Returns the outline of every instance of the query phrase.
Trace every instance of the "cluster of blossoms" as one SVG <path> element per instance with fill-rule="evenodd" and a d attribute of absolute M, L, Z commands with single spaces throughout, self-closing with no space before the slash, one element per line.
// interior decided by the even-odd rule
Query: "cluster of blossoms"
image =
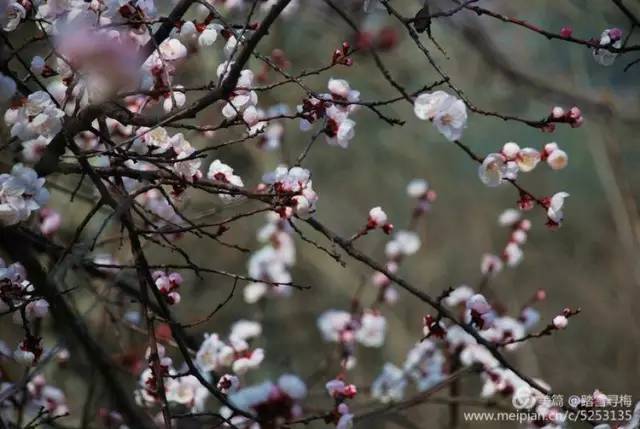
<path fill-rule="evenodd" d="M 148 154 L 169 156 L 173 160 L 172 171 L 177 175 L 188 181 L 196 181 L 202 178 L 201 165 L 201 159 L 194 156 L 196 150 L 184 137 L 183 133 L 178 133 L 170 137 L 163 127 L 158 127 L 151 129 L 142 127 L 138 129 L 137 136 L 132 147 L 133 150 L 140 154 Z M 154 166 L 147 163 L 139 163 L 140 165 L 136 166 L 137 163 L 130 163 L 132 168 L 146 169 L 144 168 L 155 169 Z"/>
<path fill-rule="evenodd" d="M 608 47 L 618 49 L 622 48 L 623 39 L 622 37 L 623 33 L 621 29 L 617 28 L 613 28 L 609 29 L 605 29 L 602 33 L 598 42 L 602 48 L 593 48 L 593 56 L 596 62 L 604 66 L 609 66 L 613 64 L 618 54 L 607 49 Z"/>
<path fill-rule="evenodd" d="M 228 120 L 232 120 L 241 115 L 243 122 L 252 129 L 249 133 L 254 134 L 264 125 L 262 123 L 257 127 L 264 114 L 256 108 L 258 101 L 257 93 L 251 89 L 254 78 L 254 73 L 250 70 L 246 69 L 241 71 L 236 87 L 228 101 L 222 108 L 222 114 Z M 218 76 L 221 77 L 225 76 L 233 65 L 233 61 L 229 63 L 222 63 L 218 68 Z"/>
<path fill-rule="evenodd" d="M 408 230 L 398 230 L 392 237 L 385 246 L 385 255 L 387 259 L 385 267 L 389 272 L 394 273 L 398 271 L 400 264 L 405 257 L 415 254 L 420 248 L 422 244 L 419 236 L 414 231 Z M 407 185 L 407 192 L 408 196 L 417 201 L 412 214 L 412 225 L 425 213 L 429 210 L 432 202 L 436 200 L 436 195 L 435 191 L 429 188 L 428 182 L 423 179 L 414 179 Z M 391 280 L 382 272 L 376 272 L 372 277 L 371 282 L 378 290 L 378 296 L 377 301 L 392 304 L 396 302 L 398 293 L 392 286 Z"/>
<path fill-rule="evenodd" d="M 62 390 L 52 385 L 48 384 L 44 376 L 40 374 L 36 374 L 27 384 L 25 389 L 13 383 L 7 382 L 0 383 L 0 397 L 6 391 L 19 387 L 16 395 L 0 402 L 0 414 L 4 414 L 2 410 L 12 408 L 12 401 L 16 400 L 23 404 L 25 413 L 37 415 L 43 414 L 51 418 L 56 418 L 69 414 L 66 398 Z"/>
<path fill-rule="evenodd" d="M 378 310 L 368 309 L 357 313 L 351 313 L 346 311 L 336 310 L 328 310 L 321 314 L 317 321 L 317 325 L 325 341 L 336 342 L 340 344 L 342 351 L 342 366 L 347 369 L 354 367 L 356 363 L 356 359 L 354 355 L 356 342 L 366 347 L 381 347 L 384 343 L 386 331 L 386 319 Z"/>
<path fill-rule="evenodd" d="M 213 5 L 221 10 L 225 10 L 234 13 L 245 10 L 251 7 L 250 1 L 244 0 L 226 0 L 222 1 L 214 0 L 207 0 L 205 4 Z M 292 0 L 284 9 L 282 13 L 283 18 L 287 18 L 293 15 L 298 9 L 300 5 L 300 0 Z M 263 11 L 268 11 L 276 2 L 276 0 L 265 0 L 260 2 L 260 9 Z M 197 13 L 201 16 L 205 16 L 209 13 L 209 9 L 203 5 L 198 5 Z"/>
<path fill-rule="evenodd" d="M 339 64 L 347 66 L 351 66 L 353 64 L 353 60 L 350 56 L 351 51 L 349 42 L 343 42 L 340 48 L 337 48 L 334 52 L 332 58 L 332 64 Z"/>
<path fill-rule="evenodd" d="M 250 420 L 243 416 L 234 414 L 232 410 L 224 406 L 219 412 L 223 417 L 229 419 L 229 424 L 234 427 L 250 429 L 257 429 L 271 427 L 278 427 L 303 415 L 301 401 L 307 396 L 307 388 L 305 384 L 298 376 L 291 374 L 282 374 L 275 383 L 268 381 L 243 388 L 232 394 L 228 397 L 230 403 L 238 409 L 256 416 L 256 421 Z M 261 421 L 269 422 L 269 426 L 260 424 Z"/>
<path fill-rule="evenodd" d="M 32 212 L 39 210 L 43 205 L 47 203 L 49 196 L 47 189 L 43 187 L 45 180 L 44 178 L 39 178 L 36 172 L 32 169 L 21 164 L 15 164 L 12 169 L 10 174 L 0 174 L 0 224 L 5 225 L 13 225 L 28 219 Z"/>
<path fill-rule="evenodd" d="M 484 276 L 495 275 L 501 271 L 503 267 L 503 263 L 511 267 L 518 265 L 521 261 L 523 257 L 523 253 L 521 246 L 526 243 L 528 232 L 531 227 L 531 222 L 527 219 L 522 219 L 522 213 L 514 209 L 506 209 L 499 217 L 498 221 L 501 226 L 506 227 L 510 229 L 510 234 L 507 243 L 500 256 L 489 254 L 484 254 L 481 264 L 481 271 Z"/>
<path fill-rule="evenodd" d="M 560 424 L 565 413 L 558 407 L 548 405 L 544 400 L 544 395 L 536 390 L 510 370 L 503 367 L 488 349 L 480 344 L 460 326 L 447 324 L 427 315 L 425 319 L 424 334 L 428 337 L 432 336 L 441 339 L 444 355 L 448 357 L 454 356 L 462 366 L 479 365 L 482 369 L 481 375 L 484 382 L 480 395 L 486 398 L 496 395 L 512 396 L 513 401 L 522 401 L 527 404 L 539 414 L 541 426 Z M 491 305 L 483 295 L 477 293 L 469 286 L 461 286 L 449 292 L 443 300 L 445 305 L 459 312 L 462 319 L 476 328 L 482 337 L 497 347 L 502 347 L 510 351 L 515 350 L 521 346 L 522 342 L 540 320 L 540 313 L 531 306 L 545 299 L 546 293 L 540 289 L 521 309 L 517 318 L 506 315 L 502 305 Z M 577 312 L 566 308 L 561 314 L 555 317 L 550 325 L 545 328 L 545 334 L 566 327 L 568 318 Z M 536 396 L 526 403 L 522 397 L 523 393 Z M 400 388 L 394 392 L 397 396 L 392 398 L 396 401 L 402 399 Z M 535 380 L 541 385 L 547 386 L 542 380 Z"/>
<path fill-rule="evenodd" d="M 302 116 L 301 125 L 301 129 L 306 130 L 311 129 L 311 124 L 320 119 L 325 118 L 324 132 L 326 141 L 329 145 L 347 148 L 350 142 L 355 137 L 355 121 L 349 118 L 349 115 L 356 111 L 359 106 L 360 92 L 352 89 L 346 80 L 331 78 L 328 83 L 329 94 L 321 94 L 317 97 L 311 97 L 304 100 L 302 105 L 297 106 L 298 113 Z"/>
<path fill-rule="evenodd" d="M 353 399 L 357 393 L 357 387 L 353 384 L 349 384 L 341 377 L 331 380 L 326 383 L 325 387 L 331 398 L 333 398 L 335 405 L 331 415 L 324 420 L 328 423 L 331 422 L 335 423 L 337 429 L 351 429 L 353 425 L 353 416 L 346 401 L 348 399 Z"/>
<path fill-rule="evenodd" d="M 271 189 L 278 195 L 279 199 L 277 211 L 283 219 L 288 219 L 294 215 L 303 219 L 306 219 L 312 216 L 316 209 L 316 204 L 318 200 L 318 196 L 313 187 L 310 170 L 299 167 L 288 168 L 285 166 L 279 166 L 273 171 L 263 176 L 263 184 L 258 188 L 264 191 Z"/>
<path fill-rule="evenodd" d="M 181 297 L 177 290 L 183 282 L 182 276 L 176 272 L 155 271 L 152 275 L 157 288 L 164 297 L 167 303 L 170 305 L 179 304 Z"/>
<path fill-rule="evenodd" d="M 24 306 L 24 316 L 27 321 L 31 321 L 44 318 L 48 313 L 49 303 L 45 300 L 37 297 L 34 293 L 34 287 L 32 283 L 27 280 L 25 268 L 19 263 L 14 263 L 7 266 L 4 260 L 0 259 L 0 312 L 3 313 L 8 311 L 17 309 Z M 18 324 L 22 322 L 21 316 L 17 311 L 14 315 L 15 320 Z"/>
<path fill-rule="evenodd" d="M 0 259 L 0 313 L 13 312 L 15 323 L 25 325 L 25 337 L 18 345 L 12 355 L 17 362 L 26 366 L 31 366 L 37 363 L 44 351 L 40 337 L 31 333 L 27 326 L 33 321 L 44 318 L 49 312 L 49 303 L 36 294 L 32 283 L 28 281 L 25 269 L 20 263 L 14 263 L 7 266 L 4 260 Z"/>
<path fill-rule="evenodd" d="M 206 335 L 204 341 L 201 345 L 196 355 L 196 362 L 201 369 L 207 372 L 214 371 L 218 371 L 224 368 L 230 368 L 236 375 L 243 375 L 249 370 L 257 368 L 262 362 L 264 358 L 264 351 L 260 348 L 251 349 L 248 342 L 249 340 L 259 337 L 262 333 L 262 328 L 259 323 L 245 320 L 240 320 L 233 325 L 227 341 L 222 340 L 219 335 L 214 333 Z"/>
<path fill-rule="evenodd" d="M 463 132 L 467 125 L 467 113 L 464 101 L 443 91 L 437 91 L 430 93 L 424 93 L 419 95 L 414 102 L 414 113 L 419 119 L 431 121 L 437 130 L 449 141 L 458 141 L 462 136 Z"/>
<path fill-rule="evenodd" d="M 385 364 L 381 373 L 374 381 L 371 388 L 372 397 L 384 403 L 401 401 L 404 397 L 406 388 L 411 380 L 414 384 L 418 392 L 422 392 L 428 390 L 443 380 L 445 376 L 446 359 L 443 353 L 432 340 L 425 339 L 412 347 L 408 352 L 402 369 L 391 363 Z"/>
<path fill-rule="evenodd" d="M 248 264 L 249 275 L 254 281 L 248 284 L 244 290 L 244 298 L 247 303 L 254 303 L 268 296 L 279 297 L 285 297 L 291 294 L 292 288 L 288 285 L 292 280 L 289 270 L 296 262 L 296 252 L 291 225 L 276 212 L 268 212 L 266 216 L 267 223 L 258 231 L 258 240 L 266 245 L 251 255 Z"/>
<path fill-rule="evenodd" d="M 181 375 L 173 367 L 173 361 L 166 353 L 165 347 L 157 343 L 157 354 L 158 364 L 156 365 L 151 349 L 147 349 L 145 356 L 149 366 L 141 373 L 139 380 L 140 388 L 135 391 L 135 398 L 139 405 L 147 407 L 161 403 L 163 394 L 168 401 L 185 406 L 194 411 L 203 411 L 205 407 L 205 402 L 209 395 L 209 391 L 192 375 Z M 164 386 L 164 392 L 160 389 Z M 162 377 L 162 381 L 157 378 Z"/>
<path fill-rule="evenodd" d="M 575 106 L 567 110 L 560 106 L 555 106 L 546 120 L 546 123 L 542 131 L 551 132 L 555 131 L 555 123 L 564 123 L 569 124 L 573 128 L 579 128 L 584 122 L 584 118 L 581 109 Z"/>
<path fill-rule="evenodd" d="M 26 99 L 22 99 L 19 104 L 7 110 L 4 115 L 5 123 L 11 127 L 10 135 L 21 140 L 23 149 L 22 154 L 25 161 L 32 162 L 39 160 L 44 150 L 51 140 L 62 128 L 62 119 L 64 112 L 58 108 L 49 95 L 43 91 L 38 91 L 29 95 Z"/>
<path fill-rule="evenodd" d="M 458 311 L 463 319 L 477 328 L 482 337 L 494 344 L 504 346 L 508 350 L 515 350 L 521 345 L 519 341 L 537 324 L 540 318 L 539 313 L 530 305 L 545 298 L 544 292 L 538 292 L 530 302 L 520 310 L 520 315 L 516 318 L 503 314 L 502 306 L 491 306 L 483 295 L 477 293 L 471 288 L 467 286 L 461 286 L 449 292 L 443 300 L 444 304 L 453 309 Z M 521 386 L 526 386 L 525 382 L 517 377 L 511 371 L 503 369 L 497 361 L 485 347 L 478 344 L 474 338 L 457 325 L 448 325 L 443 321 L 439 321 L 427 316 L 425 320 L 424 331 L 425 336 L 442 339 L 442 345 L 446 351 L 445 356 L 458 356 L 462 364 L 466 366 L 476 363 L 482 364 L 484 370 L 482 376 L 485 382 L 481 393 L 484 398 L 499 392 L 504 394 L 513 393 Z"/>
<path fill-rule="evenodd" d="M 542 152 L 532 148 L 521 148 L 517 143 L 511 142 L 506 142 L 499 153 L 492 153 L 486 156 L 478 169 L 478 174 L 481 181 L 486 185 L 490 187 L 495 187 L 500 185 L 506 180 L 515 180 L 519 172 L 527 173 L 533 170 L 537 166 L 540 161 L 546 161 L 549 166 L 555 170 L 560 170 L 566 167 L 568 163 L 568 157 L 565 151 L 561 150 L 556 143 L 552 142 L 545 145 Z"/>

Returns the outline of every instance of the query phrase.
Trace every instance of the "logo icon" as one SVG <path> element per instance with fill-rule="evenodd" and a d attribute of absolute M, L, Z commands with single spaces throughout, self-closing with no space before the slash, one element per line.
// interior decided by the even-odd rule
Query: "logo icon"
<path fill-rule="evenodd" d="M 536 399 L 534 391 L 530 387 L 524 386 L 517 389 L 514 393 L 512 399 L 512 403 L 515 408 L 519 410 L 532 408 L 536 403 Z"/>
<path fill-rule="evenodd" d="M 575 395 L 571 395 L 568 400 L 568 404 L 572 407 L 578 407 L 581 403 L 581 399 L 579 396 Z"/>

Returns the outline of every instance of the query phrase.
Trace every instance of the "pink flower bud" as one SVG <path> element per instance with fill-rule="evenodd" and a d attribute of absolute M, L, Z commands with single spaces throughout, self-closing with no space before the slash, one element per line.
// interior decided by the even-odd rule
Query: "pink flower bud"
<path fill-rule="evenodd" d="M 563 37 L 568 38 L 572 36 L 573 29 L 569 26 L 564 26 L 560 31 L 560 35 Z"/>
<path fill-rule="evenodd" d="M 520 150 L 520 148 L 516 143 L 512 142 L 508 142 L 506 143 L 505 143 L 502 149 L 502 153 L 507 159 L 511 160 L 515 158 Z"/>
<path fill-rule="evenodd" d="M 613 42 L 621 39 L 623 34 L 623 31 L 619 28 L 613 28 L 609 30 L 609 36 Z"/>
<path fill-rule="evenodd" d="M 575 120 L 581 117 L 582 115 L 581 109 L 577 107 L 573 106 L 569 111 L 569 116 L 570 118 Z"/>
<path fill-rule="evenodd" d="M 553 320 L 553 326 L 557 329 L 565 329 L 568 324 L 568 320 L 565 316 L 561 315 L 557 315 Z"/>
<path fill-rule="evenodd" d="M 555 106 L 552 110 L 552 117 L 555 119 L 560 119 L 565 116 L 565 112 L 563 108 L 559 106 Z"/>
<path fill-rule="evenodd" d="M 375 228 L 384 226 L 387 222 L 388 218 L 385 212 L 379 207 L 375 207 L 370 210 L 368 218 L 368 227 L 372 229 Z"/>

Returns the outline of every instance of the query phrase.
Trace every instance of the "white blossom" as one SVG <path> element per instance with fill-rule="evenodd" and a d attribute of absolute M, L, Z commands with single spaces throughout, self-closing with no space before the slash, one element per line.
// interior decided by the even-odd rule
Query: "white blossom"
<path fill-rule="evenodd" d="M 559 315 L 555 317 L 554 316 L 553 322 L 552 320 L 553 326 L 557 329 L 565 329 L 568 324 L 568 318 L 563 315 Z"/>
<path fill-rule="evenodd" d="M 0 223 L 7 225 L 12 225 L 27 219 L 33 211 L 37 211 L 48 201 L 49 195 L 48 191 L 43 186 L 45 182 L 45 178 L 38 178 L 37 173 L 32 169 L 21 164 L 16 164 L 12 167 L 11 174 L 0 174 Z"/>
<path fill-rule="evenodd" d="M 421 198 L 426 194 L 429 189 L 429 185 L 426 180 L 417 178 L 410 181 L 407 187 L 407 193 L 410 197 L 415 198 Z"/>
<path fill-rule="evenodd" d="M 358 342 L 367 347 L 381 347 L 383 344 L 385 339 L 386 325 L 386 319 L 380 314 L 368 311 L 364 313 L 361 319 L 359 328 L 356 333 L 356 338 Z"/>
<path fill-rule="evenodd" d="M 390 363 L 386 363 L 383 368 L 382 372 L 373 382 L 371 388 L 371 396 L 383 403 L 396 402 L 401 401 L 404 397 L 404 393 L 407 383 L 407 381 L 403 370 Z"/>
<path fill-rule="evenodd" d="M 497 153 L 493 153 L 486 156 L 479 167 L 478 172 L 480 179 L 484 184 L 490 187 L 496 187 L 503 183 L 506 170 L 505 161 L 503 155 Z"/>
<path fill-rule="evenodd" d="M 547 211 L 547 215 L 551 221 L 557 224 L 561 224 L 564 216 L 563 212 L 564 200 L 570 195 L 565 192 L 560 192 L 555 194 L 550 198 L 549 205 Z"/>
<path fill-rule="evenodd" d="M 549 166 L 554 170 L 560 170 L 566 167 L 568 163 L 568 154 L 564 151 L 559 149 L 555 149 L 548 155 L 546 161 Z"/>

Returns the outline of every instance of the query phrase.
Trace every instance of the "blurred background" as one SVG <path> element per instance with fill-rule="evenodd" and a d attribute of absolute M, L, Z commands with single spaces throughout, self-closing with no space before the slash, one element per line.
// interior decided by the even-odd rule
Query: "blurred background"
<path fill-rule="evenodd" d="M 620 56 L 611 68 L 598 65 L 586 47 L 549 40 L 533 32 L 464 10 L 451 18 L 434 20 L 433 36 L 446 50 L 446 58 L 423 34 L 423 41 L 455 83 L 479 108 L 532 119 L 544 119 L 553 106 L 580 106 L 586 121 L 578 130 L 559 125 L 554 134 L 546 134 L 522 124 L 471 114 L 462 141 L 480 155 L 499 150 L 506 141 L 540 149 L 553 140 L 569 154 L 569 167 L 557 173 L 542 165 L 532 173 L 520 175 L 520 183 L 538 197 L 568 191 L 564 225 L 554 232 L 546 228 L 543 214 L 536 209 L 526 214 L 533 224 L 522 264 L 491 279 L 490 288 L 513 315 L 540 288 L 547 290 L 547 300 L 538 306 L 545 323 L 567 306 L 583 310 L 564 331 L 528 343 L 508 358 L 527 374 L 545 380 L 558 394 L 590 394 L 596 388 L 608 394 L 627 394 L 640 401 L 640 325 L 637 307 L 640 297 L 640 229 L 637 206 L 640 189 L 639 108 L 640 65 L 623 71 L 634 56 Z M 403 264 L 399 274 L 432 295 L 461 284 L 476 285 L 480 279 L 480 263 L 483 253 L 501 253 L 509 233 L 496 222 L 500 212 L 515 206 L 518 196 L 512 187 L 487 188 L 477 179 L 477 166 L 461 150 L 445 140 L 429 123 L 416 119 L 408 103 L 395 103 L 382 109 L 387 115 L 407 121 L 403 126 L 391 126 L 363 108 L 351 117 L 357 121 L 356 136 L 347 150 L 317 142 L 303 165 L 312 171 L 314 188 L 320 196 L 316 218 L 344 237 L 360 229 L 371 207 L 382 205 L 397 228 L 408 224 L 413 204 L 404 190 L 411 179 L 424 177 L 439 196 L 418 230 L 423 240 L 422 249 Z M 207 323 L 189 331 L 196 339 L 206 332 L 227 333 L 231 323 L 239 318 L 261 320 L 266 332 L 258 342 L 267 352 L 261 371 L 248 373 L 248 382 L 277 378 L 282 372 L 294 372 L 310 382 L 309 412 L 324 410 L 328 402 L 322 385 L 335 375 L 335 344 L 324 344 L 315 319 L 326 309 L 348 309 L 356 290 L 363 285 L 363 295 L 373 297 L 376 291 L 367 281 L 372 271 L 350 259 L 345 268 L 311 245 L 296 238 L 297 264 L 292 270 L 294 281 L 313 286 L 309 291 L 295 291 L 290 298 L 270 300 L 261 305 L 246 305 L 239 289 L 229 303 Z M 357 47 L 357 35 L 320 1 L 303 1 L 298 11 L 277 24 L 258 50 L 267 56 L 275 47 L 283 50 L 294 74 L 329 64 L 333 52 L 345 39 Z M 611 2 L 580 0 L 521 2 L 495 0 L 478 2 L 481 6 L 522 19 L 554 32 L 570 25 L 576 38 L 598 37 L 604 28 L 619 27 L 628 33 L 629 22 Z M 378 51 L 393 77 L 412 92 L 439 79 L 399 22 L 382 11 L 364 14 L 359 1 L 342 1 L 345 11 L 361 29 L 390 42 Z M 430 309 L 401 290 L 399 302 L 382 310 L 388 321 L 387 340 L 381 349 L 359 349 L 360 360 L 349 381 L 367 387 L 386 361 L 401 365 L 409 348 L 421 337 L 421 318 Z M 281 163 L 292 164 L 312 136 L 300 130 L 298 122 L 288 121 L 281 149 L 267 153 L 253 139 L 215 152 L 208 162 L 218 158 L 232 166 L 248 186 L 258 184 L 261 176 Z M 381 100 L 397 96 L 367 52 L 353 54 L 354 64 L 305 79 L 307 86 L 321 93 L 330 77 L 347 79 L 363 100 Z M 226 277 L 186 272 L 181 304 L 174 309 L 180 320 L 189 321 L 204 316 L 228 295 L 233 282 Z M 93 288 L 72 273 L 69 282 L 83 288 L 72 298 L 107 344 L 125 354 L 144 347 L 142 335 L 121 331 L 95 304 Z M 232 250 L 212 241 L 186 235 L 179 243 L 194 261 L 204 266 L 245 274 L 249 253 Z M 177 81 L 187 86 L 215 79 L 215 69 L 223 60 L 220 48 L 196 55 L 180 72 Z M 65 370 L 47 369 L 50 381 L 69 393 L 72 410 L 81 406 L 89 368 L 79 365 Z M 246 210 L 250 205 L 223 206 L 209 195 L 191 192 L 186 210 L 190 215 L 215 210 L 209 218 L 215 221 Z M 65 243 L 91 205 L 79 199 L 72 208 L 64 194 L 55 190 L 51 205 L 64 213 L 66 222 L 57 239 Z M 261 247 L 255 236 L 265 219 L 260 215 L 234 224 L 223 240 L 254 251 Z M 305 95 L 295 84 L 259 94 L 262 108 L 285 102 L 292 112 Z M 415 422 L 430 421 L 429 426 L 447 426 L 447 406 L 426 403 L 405 413 Z M 358 242 L 358 247 L 383 262 L 386 236 L 371 233 Z M 238 135 L 225 132 L 207 137 L 186 131 L 185 136 L 197 147 L 223 142 Z M 153 263 L 182 263 L 177 255 L 150 245 L 148 251 Z M 461 396 L 477 397 L 481 386 L 476 376 L 461 381 Z M 362 423 L 363 427 L 426 427 L 382 418 Z M 413 16 L 422 3 L 415 0 L 393 0 L 394 6 L 406 16 Z M 202 125 L 220 122 L 219 105 L 203 112 L 196 122 Z M 122 262 L 129 257 L 117 242 L 109 247 Z M 304 233 L 325 246 L 329 243 L 303 224 Z M 66 177 L 51 180 L 69 188 L 76 183 Z M 450 1 L 433 2 L 433 10 L 450 8 Z M 86 236 L 91 237 L 101 225 L 93 221 Z M 486 427 L 509 427 L 513 423 L 486 423 Z M 104 237 L 118 237 L 119 228 L 112 228 Z M 252 69 L 258 73 L 262 65 L 253 58 Z M 462 428 L 481 424 L 460 422 Z M 640 5 L 627 2 L 640 14 Z M 271 73 L 269 83 L 280 78 Z"/>

